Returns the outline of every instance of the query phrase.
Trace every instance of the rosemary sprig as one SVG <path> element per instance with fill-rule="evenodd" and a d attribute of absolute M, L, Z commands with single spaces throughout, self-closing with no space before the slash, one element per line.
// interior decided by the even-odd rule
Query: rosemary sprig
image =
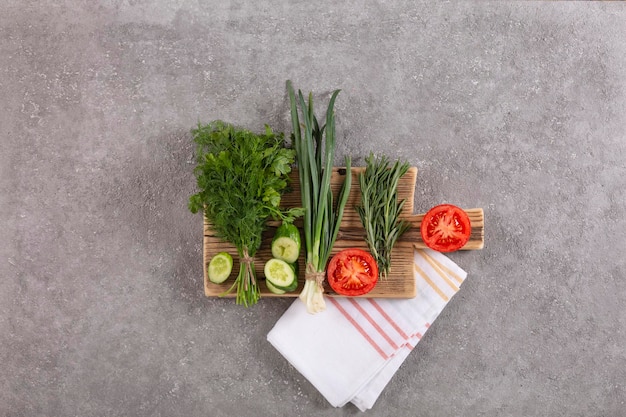
<path fill-rule="evenodd" d="M 399 180 L 409 169 L 408 163 L 396 161 L 393 165 L 389 167 L 389 159 L 385 156 L 376 158 L 371 154 L 366 159 L 366 170 L 359 175 L 359 183 L 361 190 L 361 205 L 355 207 L 365 229 L 369 250 L 378 263 L 380 278 L 385 280 L 391 271 L 391 253 L 396 242 L 410 227 L 410 223 L 399 219 L 405 200 L 397 201 L 397 189 Z"/>

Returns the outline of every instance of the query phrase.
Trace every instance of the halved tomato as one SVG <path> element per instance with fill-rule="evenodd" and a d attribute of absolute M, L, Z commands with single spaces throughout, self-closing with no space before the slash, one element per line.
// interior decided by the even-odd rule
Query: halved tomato
<path fill-rule="evenodd" d="M 471 223 L 467 213 L 458 207 L 448 204 L 442 204 L 432 208 L 425 214 L 421 223 L 421 235 L 424 242 L 431 249 L 441 252 L 451 252 L 462 248 L 469 240 L 471 233 Z"/>
<path fill-rule="evenodd" d="M 356 296 L 363 295 L 371 291 L 377 283 L 379 273 L 377 263 L 370 253 L 364 250 L 356 248 L 352 248 L 343 250 L 336 254 L 331 260 L 327 268 L 327 279 L 332 289 L 338 294 L 348 296 Z"/>

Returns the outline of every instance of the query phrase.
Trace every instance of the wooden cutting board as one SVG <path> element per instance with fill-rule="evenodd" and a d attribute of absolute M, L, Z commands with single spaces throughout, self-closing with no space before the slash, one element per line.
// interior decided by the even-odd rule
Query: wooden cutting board
<path fill-rule="evenodd" d="M 363 297 L 396 298 L 411 298 L 416 296 L 415 280 L 413 273 L 413 249 L 425 247 L 420 235 L 420 224 L 423 214 L 413 215 L 413 207 L 417 168 L 411 167 L 401 179 L 398 186 L 398 198 L 405 201 L 401 217 L 411 222 L 412 226 L 396 244 L 392 253 L 392 265 L 391 274 L 384 280 L 379 280 L 375 288 Z M 239 262 L 236 248 L 217 237 L 206 220 L 204 226 L 203 262 L 205 296 L 210 297 L 220 296 L 232 285 L 239 269 Z M 352 187 L 341 224 L 338 237 L 332 251 L 331 256 L 343 249 L 350 248 L 368 249 L 364 229 L 354 206 L 360 204 L 360 188 L 358 184 L 358 176 L 365 168 L 352 168 Z M 280 224 L 269 221 L 267 230 L 263 235 L 262 244 L 255 257 L 255 268 L 259 282 L 262 297 L 297 297 L 304 286 L 305 257 L 303 236 L 303 246 L 299 262 L 299 286 L 294 292 L 278 295 L 271 293 L 266 287 L 263 272 L 264 263 L 271 258 L 270 244 L 276 227 Z M 222 251 L 230 253 L 234 260 L 232 277 L 222 284 L 214 284 L 208 280 L 207 266 L 211 258 L 217 253 Z M 483 230 L 484 222 L 482 209 L 467 210 L 472 224 L 472 235 L 464 250 L 481 249 L 483 245 Z M 284 195 L 281 204 L 286 208 L 300 206 L 300 190 L 297 172 L 293 172 L 291 176 L 293 191 Z M 346 168 L 334 168 L 331 180 L 331 187 L 336 197 L 345 178 Z M 326 283 L 325 294 L 331 296 L 337 296 Z M 237 293 L 233 291 L 226 297 L 234 297 Z M 299 225 L 298 221 L 294 224 Z"/>

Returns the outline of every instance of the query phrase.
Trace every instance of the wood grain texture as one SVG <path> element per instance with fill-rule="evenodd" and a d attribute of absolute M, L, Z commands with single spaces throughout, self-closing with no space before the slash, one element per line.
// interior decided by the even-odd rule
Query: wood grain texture
<path fill-rule="evenodd" d="M 363 297 L 394 298 L 413 298 L 416 294 L 415 282 L 413 274 L 413 247 L 425 247 L 420 235 L 419 227 L 423 214 L 413 215 L 413 206 L 417 169 L 412 167 L 401 179 L 398 186 L 398 199 L 406 199 L 401 217 L 411 222 L 412 226 L 397 243 L 392 253 L 392 271 L 387 279 L 379 281 L 374 289 Z M 221 240 L 205 221 L 204 226 L 203 262 L 205 296 L 210 297 L 221 296 L 233 283 L 239 268 L 239 261 L 236 247 Z M 342 221 L 338 238 L 330 256 L 346 248 L 356 248 L 367 249 L 364 230 L 354 206 L 360 204 L 360 190 L 357 177 L 365 168 L 352 168 L 353 179 L 352 188 Z M 255 257 L 254 265 L 259 280 L 262 297 L 297 297 L 304 286 L 305 257 L 304 244 L 299 259 L 299 285 L 295 291 L 281 295 L 273 294 L 267 289 L 263 272 L 264 263 L 271 257 L 270 244 L 278 223 L 269 221 L 268 228 L 264 233 L 261 247 Z M 215 284 L 208 281 L 207 266 L 209 261 L 215 254 L 222 251 L 230 253 L 234 258 L 233 275 L 223 284 Z M 483 248 L 483 232 L 484 222 L 482 209 L 467 210 L 472 222 L 472 238 L 463 249 L 468 250 Z M 283 196 L 282 204 L 284 208 L 300 206 L 300 191 L 297 173 L 292 173 L 292 191 Z M 336 197 L 345 177 L 345 168 L 334 168 L 331 180 L 331 187 Z M 338 296 L 325 284 L 325 295 Z M 235 291 L 223 296 L 234 297 Z"/>

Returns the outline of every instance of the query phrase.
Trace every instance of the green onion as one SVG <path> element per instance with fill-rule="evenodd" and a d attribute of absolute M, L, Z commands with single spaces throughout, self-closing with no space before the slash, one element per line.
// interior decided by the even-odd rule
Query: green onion
<path fill-rule="evenodd" d="M 326 123 L 321 128 L 314 113 L 312 93 L 305 99 L 299 89 L 296 97 L 291 81 L 286 81 L 290 99 L 293 134 L 292 138 L 298 166 L 302 205 L 305 210 L 303 222 L 303 230 L 305 239 L 306 259 L 305 286 L 299 297 L 306 305 L 310 314 L 325 310 L 325 302 L 323 298 L 323 285 L 326 267 L 333 246 L 336 241 L 345 206 L 347 202 L 352 182 L 350 157 L 345 157 L 346 174 L 335 209 L 330 185 L 333 168 L 335 145 L 335 131 L 334 104 L 339 90 L 334 91 L 329 102 L 326 114 Z M 300 109 L 302 121 L 301 125 L 298 105 Z"/>

